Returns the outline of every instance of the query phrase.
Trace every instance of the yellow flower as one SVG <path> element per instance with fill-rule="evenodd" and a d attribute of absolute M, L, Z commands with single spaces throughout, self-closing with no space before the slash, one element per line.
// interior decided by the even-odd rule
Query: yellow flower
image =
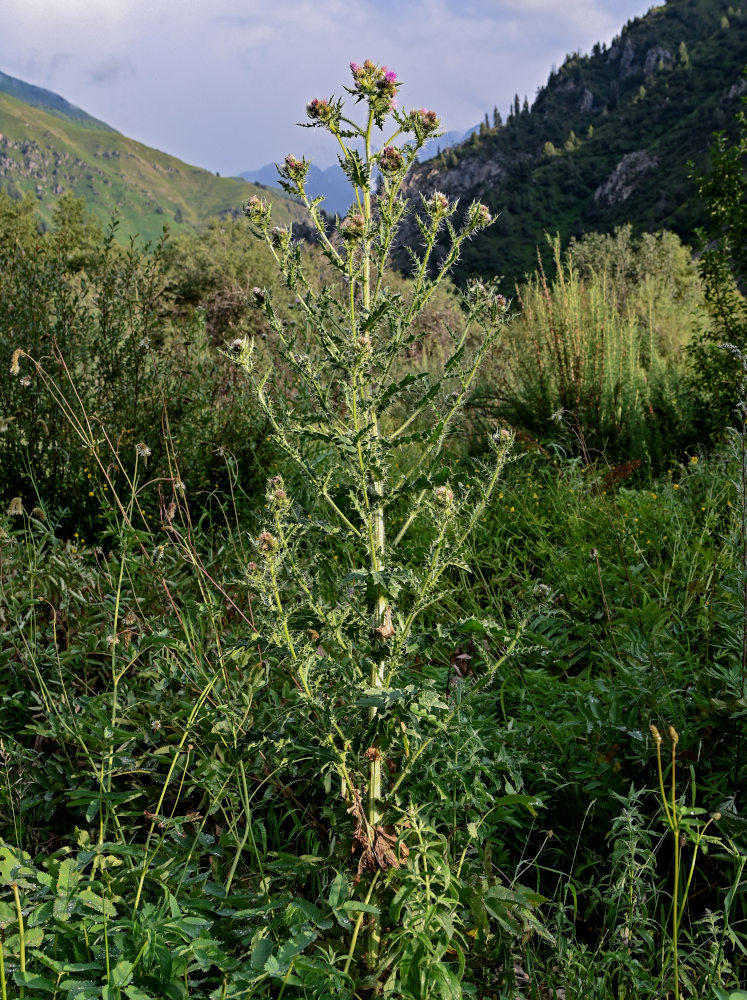
<path fill-rule="evenodd" d="M 679 484 L 675 483 L 674 485 L 673 483 L 673 489 L 675 490 L 679 489 Z"/>
<path fill-rule="evenodd" d="M 690 459 L 691 464 L 697 464 L 699 460 L 697 456 L 692 456 Z"/>

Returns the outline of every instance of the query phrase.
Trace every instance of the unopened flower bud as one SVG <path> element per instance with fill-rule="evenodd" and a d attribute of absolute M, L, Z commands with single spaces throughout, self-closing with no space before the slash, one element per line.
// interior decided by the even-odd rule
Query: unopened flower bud
<path fill-rule="evenodd" d="M 671 724 L 668 727 L 668 732 L 671 740 L 674 746 L 678 745 L 679 740 L 679 736 L 675 728 Z"/>
<path fill-rule="evenodd" d="M 304 182 L 308 173 L 311 164 L 304 159 L 299 160 L 291 154 L 285 156 L 283 167 L 279 168 L 280 176 L 290 181 L 300 185 Z"/>
<path fill-rule="evenodd" d="M 468 226 L 470 230 L 475 231 L 486 227 L 492 220 L 491 214 L 487 206 L 479 202 L 473 202 L 470 206 L 468 212 Z"/>
<path fill-rule="evenodd" d="M 365 336 L 361 336 L 357 339 L 357 343 L 362 352 L 368 353 L 372 348 L 372 343 L 371 338 L 367 335 L 363 335 Z"/>
<path fill-rule="evenodd" d="M 655 742 L 659 745 L 662 743 L 662 738 L 658 729 L 654 724 L 650 724 L 649 728 L 653 738 Z"/>
<path fill-rule="evenodd" d="M 442 507 L 447 508 L 454 502 L 454 494 L 451 488 L 446 485 L 440 485 L 435 488 L 434 493 L 434 497 L 437 504 Z"/>
<path fill-rule="evenodd" d="M 249 220 L 258 226 L 269 221 L 270 213 L 270 208 L 266 201 L 254 195 L 248 201 L 244 207 L 244 213 Z"/>
<path fill-rule="evenodd" d="M 440 191 L 436 191 L 426 202 L 426 209 L 434 220 L 442 218 L 449 213 L 450 205 L 449 201 L 446 195 Z"/>
<path fill-rule="evenodd" d="M 366 229 L 365 217 L 360 212 L 350 212 L 342 221 L 340 225 L 340 230 L 344 238 L 350 240 L 360 239 L 365 233 Z"/>
<path fill-rule="evenodd" d="M 290 246 L 291 234 L 287 228 L 276 226 L 270 231 L 270 238 L 272 245 L 275 249 L 284 250 Z"/>

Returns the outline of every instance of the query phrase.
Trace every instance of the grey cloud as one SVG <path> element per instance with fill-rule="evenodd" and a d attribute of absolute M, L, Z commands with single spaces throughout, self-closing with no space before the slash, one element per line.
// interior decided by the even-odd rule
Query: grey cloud
<path fill-rule="evenodd" d="M 99 62 L 91 68 L 85 74 L 93 84 L 107 86 L 116 84 L 123 80 L 136 76 L 135 65 L 128 56 L 109 56 Z"/>

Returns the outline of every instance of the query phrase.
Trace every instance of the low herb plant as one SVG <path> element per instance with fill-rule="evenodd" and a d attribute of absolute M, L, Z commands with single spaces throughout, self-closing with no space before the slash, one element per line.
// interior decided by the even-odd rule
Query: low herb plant
<path fill-rule="evenodd" d="M 268 244 L 289 288 L 297 293 L 302 319 L 291 327 L 276 314 L 269 290 L 256 288 L 253 296 L 275 335 L 273 347 L 290 377 L 281 385 L 249 340 L 235 341 L 231 352 L 250 379 L 279 446 L 296 466 L 312 504 L 307 510 L 281 476 L 268 480 L 265 524 L 258 534 L 246 584 L 254 600 L 255 641 L 271 676 L 286 675 L 293 695 L 275 721 L 274 744 L 286 746 L 282 761 L 266 732 L 249 737 L 279 768 L 293 764 L 287 750 L 309 755 L 335 836 L 353 847 L 352 866 L 337 856 L 326 905 L 344 932 L 334 943 L 348 984 L 384 985 L 385 993 L 405 997 L 458 996 L 475 919 L 483 942 L 491 938 L 490 923 L 518 935 L 538 922 L 532 911 L 539 897 L 501 884 L 492 871 L 479 873 L 477 824 L 464 822 L 449 834 L 445 806 L 430 795 L 422 780 L 474 700 L 493 680 L 518 640 L 497 625 L 474 618 L 433 625 L 427 612 L 447 591 L 450 568 L 461 565 L 466 542 L 491 501 L 512 440 L 507 429 L 490 436 L 487 456 L 468 473 L 453 474 L 446 447 L 481 365 L 503 328 L 507 303 L 492 285 L 471 284 L 465 295 L 462 329 L 449 331 L 450 347 L 440 370 L 409 372 L 405 360 L 416 339 L 413 324 L 454 265 L 465 242 L 492 222 L 487 208 L 475 202 L 464 211 L 438 191 L 414 209 L 422 246 L 408 249 L 414 277 L 406 297 L 388 288 L 388 262 L 408 206 L 401 194 L 403 180 L 426 140 L 438 133 L 439 121 L 434 111 L 396 109 L 397 75 L 369 61 L 351 65 L 352 86 L 344 88 L 363 114 L 355 119 L 341 99 L 314 99 L 306 107 L 308 126 L 326 129 L 340 148 L 340 161 L 355 194 L 348 214 L 331 226 L 304 188 L 310 164 L 289 155 L 280 169 L 282 185 L 305 203 L 332 271 L 333 278 L 319 288 L 305 277 L 302 251 L 290 230 L 272 226 L 270 206 L 253 197 L 244 209 L 254 234 Z M 468 678 L 433 667 L 440 650 L 478 636 L 482 642 Z M 256 945 L 267 957 L 258 967 L 266 976 L 278 968 L 271 940 L 262 932 Z M 436 241 L 446 231 L 450 249 L 437 258 Z M 532 800 L 515 792 L 505 798 L 532 807 Z M 302 982 L 286 962 L 287 981 Z M 381 176 L 376 194 L 372 191 L 374 170 Z"/>

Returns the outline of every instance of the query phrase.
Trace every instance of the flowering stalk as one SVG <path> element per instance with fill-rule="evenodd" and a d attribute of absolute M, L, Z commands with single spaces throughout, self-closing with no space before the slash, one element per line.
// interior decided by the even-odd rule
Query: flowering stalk
<path fill-rule="evenodd" d="M 412 327 L 457 259 L 463 243 L 493 221 L 486 207 L 474 202 L 456 225 L 458 206 L 439 191 L 424 199 L 415 219 L 424 246 L 420 255 L 410 251 L 414 269 L 408 297 L 387 288 L 390 253 L 408 206 L 400 195 L 405 176 L 426 141 L 439 132 L 438 116 L 427 109 L 397 110 L 399 83 L 395 72 L 367 60 L 362 66 L 351 62 L 352 85 L 345 90 L 365 110 L 360 124 L 346 112 L 342 99 L 314 99 L 306 105 L 307 126 L 327 129 L 341 150 L 340 162 L 351 184 L 351 209 L 331 227 L 305 189 L 310 163 L 289 154 L 279 168 L 281 185 L 307 206 L 331 277 L 319 288 L 306 277 L 301 251 L 290 230 L 272 228 L 270 205 L 254 196 L 244 209 L 254 232 L 268 246 L 304 318 L 306 334 L 279 318 L 267 289 L 254 288 L 253 297 L 273 333 L 273 346 L 293 380 L 293 401 L 272 384 L 273 364 L 262 365 L 254 343 L 236 341 L 230 354 L 254 381 L 257 398 L 273 429 L 275 441 L 301 469 L 326 517 L 304 517 L 278 476 L 270 480 L 266 499 L 273 526 L 258 536 L 247 583 L 265 609 L 267 625 L 262 641 L 286 666 L 335 759 L 348 811 L 354 822 L 354 848 L 359 852 L 358 879 L 368 872 L 373 878 L 367 898 L 376 901 L 387 881 L 379 876 L 406 863 L 407 848 L 392 822 L 401 781 L 386 780 L 393 756 L 417 759 L 431 743 L 429 737 L 412 747 L 408 735 L 418 715 L 390 693 L 395 679 L 404 685 L 412 649 L 427 646 L 431 638 L 415 631 L 490 498 L 510 442 L 510 435 L 489 440 L 493 460 L 471 494 L 441 467 L 442 450 L 455 419 L 467 399 L 480 364 L 501 330 L 508 302 L 491 285 L 473 284 L 464 297 L 465 322 L 461 333 L 451 335 L 450 355 L 440 375 L 413 374 L 406 366 L 406 352 L 416 337 Z M 342 578 L 337 600 L 330 605 L 301 552 L 316 551 L 332 537 L 344 537 L 355 570 Z M 431 539 L 421 566 L 407 565 L 407 532 L 416 522 Z M 368 929 L 367 960 L 370 969 L 383 965 L 379 915 Z M 300 632 L 295 624 L 299 600 L 313 626 Z M 445 231 L 449 246 L 438 263 L 433 250 Z M 403 527 L 387 536 L 387 520 L 400 513 Z M 339 679 L 330 698 L 330 672 Z M 380 179 L 375 192 L 372 179 L 377 168 Z M 483 333 L 472 347 L 476 328 Z"/>

